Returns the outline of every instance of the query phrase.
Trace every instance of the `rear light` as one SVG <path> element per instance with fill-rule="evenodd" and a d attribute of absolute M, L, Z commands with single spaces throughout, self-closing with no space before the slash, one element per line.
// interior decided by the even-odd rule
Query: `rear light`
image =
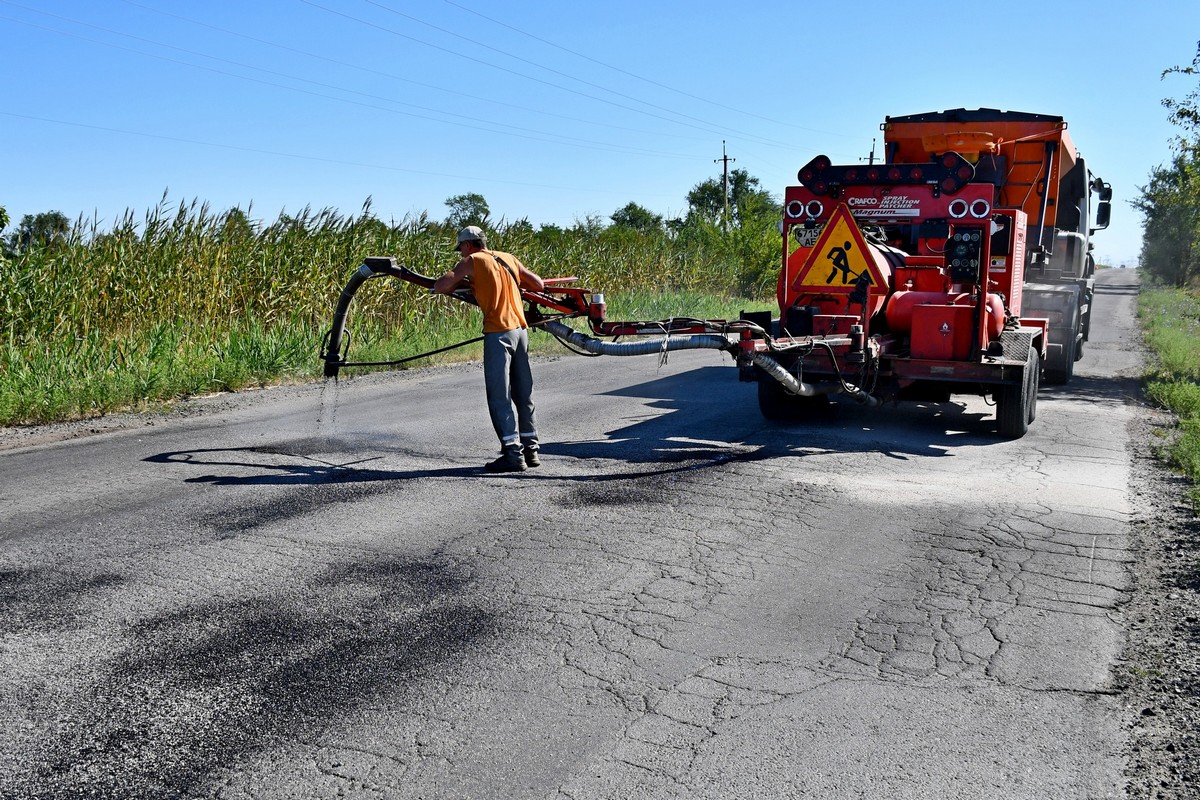
<path fill-rule="evenodd" d="M 975 178 L 975 167 L 957 152 L 949 151 L 926 164 L 887 164 L 835 166 L 831 164 L 829 158 L 823 155 L 817 157 L 801 168 L 797 174 L 800 183 L 817 194 L 836 193 L 842 186 L 925 184 L 933 185 L 946 194 L 955 194 Z"/>

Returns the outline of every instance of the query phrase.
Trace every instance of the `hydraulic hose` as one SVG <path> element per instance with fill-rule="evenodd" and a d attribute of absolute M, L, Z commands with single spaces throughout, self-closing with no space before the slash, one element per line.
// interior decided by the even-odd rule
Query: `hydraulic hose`
<path fill-rule="evenodd" d="M 824 394 L 836 393 L 841 391 L 841 386 L 833 384 L 818 386 L 801 381 L 774 359 L 765 353 L 760 352 L 753 355 L 753 364 L 781 384 L 791 394 L 808 397 Z"/>
<path fill-rule="evenodd" d="M 355 294 L 362 283 L 378 274 L 365 263 L 357 270 L 343 289 L 336 305 L 332 327 L 326 335 L 325 350 L 321 356 L 325 362 L 323 373 L 326 378 L 336 378 L 343 360 L 342 353 L 342 346 L 348 309 Z"/>
<path fill-rule="evenodd" d="M 846 393 L 858 402 L 871 407 L 877 407 L 882 404 L 880 400 L 861 389 L 844 381 L 816 385 L 807 383 L 799 379 L 766 353 L 759 352 L 754 355 L 752 363 L 784 386 L 785 390 L 792 394 L 807 397 L 822 395 Z"/>
<path fill-rule="evenodd" d="M 715 334 L 702 334 L 682 336 L 669 336 L 663 339 L 627 342 L 606 342 L 579 332 L 560 322 L 548 321 L 540 326 L 556 337 L 593 354 L 622 356 L 647 355 L 686 349 L 710 349 L 733 351 L 737 346 L 724 336 Z M 859 388 L 844 381 L 835 383 L 815 385 L 801 381 L 769 355 L 759 352 L 753 356 L 753 364 L 782 384 L 788 393 L 809 397 L 824 394 L 844 393 L 871 407 L 880 406 L 880 400 Z"/>
<path fill-rule="evenodd" d="M 634 356 L 660 354 L 679 350 L 712 349 L 736 354 L 738 345 L 726 335 L 709 334 L 667 335 L 661 338 L 622 342 L 607 342 L 580 332 L 557 320 L 549 319 L 534 324 L 557 338 L 594 355 Z M 390 275 L 427 287 L 432 285 L 432 280 L 395 266 L 391 259 L 368 258 L 351 277 L 339 296 L 331 329 L 327 332 L 323 346 L 324 376 L 336 378 L 341 367 L 347 364 L 342 352 L 346 333 L 346 319 L 353 297 L 364 282 L 380 275 Z M 809 397 L 824 394 L 844 393 L 872 407 L 880 405 L 880 401 L 865 391 L 842 380 L 836 383 L 810 384 L 800 380 L 765 352 L 756 352 L 752 359 L 752 364 L 783 385 L 790 394 Z M 464 295 L 458 299 L 472 302 L 474 298 Z"/>
<path fill-rule="evenodd" d="M 326 378 L 337 378 L 340 368 L 347 364 L 343 352 L 346 334 L 345 326 L 349 308 L 354 296 L 364 282 L 377 276 L 388 275 L 427 289 L 432 287 L 434 280 L 395 264 L 394 259 L 385 257 L 368 257 L 352 276 L 342 291 L 336 304 L 332 328 L 326 334 L 321 357 L 325 362 L 323 373 Z M 464 302 L 475 303 L 474 298 L 468 292 L 458 291 L 451 295 Z M 359 363 L 354 366 L 398 364 L 409 359 L 393 362 L 383 362 Z"/>
<path fill-rule="evenodd" d="M 607 342 L 581 333 L 558 321 L 550 320 L 538 326 L 558 338 L 593 354 L 623 356 L 650 355 L 666 352 L 690 349 L 710 349 L 730 351 L 733 346 L 726 336 L 715 334 L 703 334 L 670 336 L 660 339 L 653 339 L 625 342 Z"/>

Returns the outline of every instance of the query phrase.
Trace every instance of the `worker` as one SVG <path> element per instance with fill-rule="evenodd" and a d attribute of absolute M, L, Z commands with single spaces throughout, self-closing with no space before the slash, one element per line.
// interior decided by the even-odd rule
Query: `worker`
<path fill-rule="evenodd" d="M 539 446 L 532 395 L 533 383 L 528 351 L 527 324 L 518 287 L 535 291 L 544 290 L 543 279 L 528 269 L 514 255 L 487 249 L 485 232 L 477 226 L 468 226 L 458 232 L 456 249 L 462 256 L 454 268 L 435 281 L 432 292 L 447 294 L 463 288 L 470 289 L 483 313 L 484 375 L 489 415 L 501 445 L 500 457 L 484 466 L 488 472 L 521 472 L 540 465 Z"/>

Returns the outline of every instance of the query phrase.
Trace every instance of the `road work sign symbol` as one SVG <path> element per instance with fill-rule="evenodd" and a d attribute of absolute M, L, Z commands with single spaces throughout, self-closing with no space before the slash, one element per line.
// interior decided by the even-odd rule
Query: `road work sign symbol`
<path fill-rule="evenodd" d="M 866 273 L 869 285 L 877 287 L 883 285 L 883 277 L 879 275 L 866 243 L 847 206 L 839 204 L 798 274 L 793 286 L 794 290 L 852 290 L 861 275 Z"/>

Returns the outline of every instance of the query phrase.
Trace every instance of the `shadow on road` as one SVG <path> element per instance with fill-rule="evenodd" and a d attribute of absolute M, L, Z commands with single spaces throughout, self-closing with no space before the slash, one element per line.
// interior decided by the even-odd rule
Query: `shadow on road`
<path fill-rule="evenodd" d="M 995 435 L 993 415 L 967 411 L 964 403 L 902 403 L 871 409 L 840 398 L 810 419 L 789 423 L 766 421 L 758 410 L 755 384 L 731 382 L 731 371 L 727 368 L 707 367 L 634 385 L 608 395 L 651 400 L 651 407 L 668 412 L 609 431 L 605 441 L 560 445 L 566 453 L 584 458 L 606 457 L 640 461 L 656 461 L 696 457 L 719 451 L 739 460 L 809 455 L 819 452 L 878 453 L 897 458 L 947 456 L 957 447 L 986 445 L 1003 441 Z"/>
<path fill-rule="evenodd" d="M 840 399 L 814 418 L 789 424 L 764 420 L 758 411 L 754 385 L 732 382 L 728 367 L 704 367 L 639 383 L 598 397 L 638 398 L 643 419 L 605 431 L 603 439 L 573 440 L 567 437 L 543 442 L 542 455 L 590 463 L 589 469 L 578 471 L 551 467 L 514 476 L 490 476 L 478 465 L 389 470 L 375 465 L 386 457 L 386 443 L 363 438 L 309 437 L 250 447 L 205 448 L 161 453 L 144 459 L 148 462 L 213 468 L 208 473 L 184 478 L 185 482 L 227 486 L 325 486 L 383 484 L 377 491 L 418 479 L 486 477 L 593 481 L 634 479 L 716 467 L 728 463 L 839 453 L 872 453 L 899 460 L 952 457 L 957 449 L 1005 444 L 995 431 L 994 412 L 969 411 L 965 403 L 902 403 L 871 409 Z M 1142 392 L 1138 380 L 1076 375 L 1068 386 L 1043 386 L 1039 396 L 1118 404 L 1137 402 Z M 603 461 L 654 466 L 634 473 L 625 468 L 599 473 L 593 466 Z M 405 453 L 416 461 L 437 458 L 435 453 Z"/>
<path fill-rule="evenodd" d="M 184 480 L 190 483 L 207 483 L 218 486 L 272 485 L 276 486 L 313 485 L 391 481 L 421 477 L 463 477 L 482 472 L 480 467 L 452 467 L 424 470 L 394 470 L 378 469 L 362 466 L 383 457 L 353 458 L 347 461 L 332 461 L 319 458 L 308 447 L 312 441 L 307 439 L 252 447 L 207 448 L 161 453 L 142 459 L 150 463 L 222 467 L 225 473 L 194 476 Z M 323 439 L 323 453 L 335 454 L 346 445 L 335 439 Z"/>
<path fill-rule="evenodd" d="M 204 787 L 240 759 L 283 738 L 306 739 L 385 693 L 391 703 L 403 702 L 406 688 L 443 671 L 437 664 L 458 661 L 498 633 L 499 618 L 470 601 L 470 579 L 452 564 L 382 558 L 337 564 L 288 591 L 235 600 L 219 599 L 141 620 L 129 628 L 126 648 L 100 670 L 97 680 L 58 702 L 69 705 L 72 723 L 48 737 L 27 770 L 6 776 L 0 786 L 11 788 L 13 797 L 117 797 L 133 799 L 210 796 Z"/>
<path fill-rule="evenodd" d="M 1140 402 L 1143 396 L 1141 383 L 1139 379 L 1107 376 L 1089 376 L 1076 373 L 1067 385 L 1049 386 L 1043 385 L 1039 393 L 1039 397 L 1105 402 L 1119 405 Z"/>
<path fill-rule="evenodd" d="M 1140 285 L 1123 285 L 1097 284 L 1093 292 L 1097 295 L 1128 296 L 1137 296 L 1140 292 Z"/>

